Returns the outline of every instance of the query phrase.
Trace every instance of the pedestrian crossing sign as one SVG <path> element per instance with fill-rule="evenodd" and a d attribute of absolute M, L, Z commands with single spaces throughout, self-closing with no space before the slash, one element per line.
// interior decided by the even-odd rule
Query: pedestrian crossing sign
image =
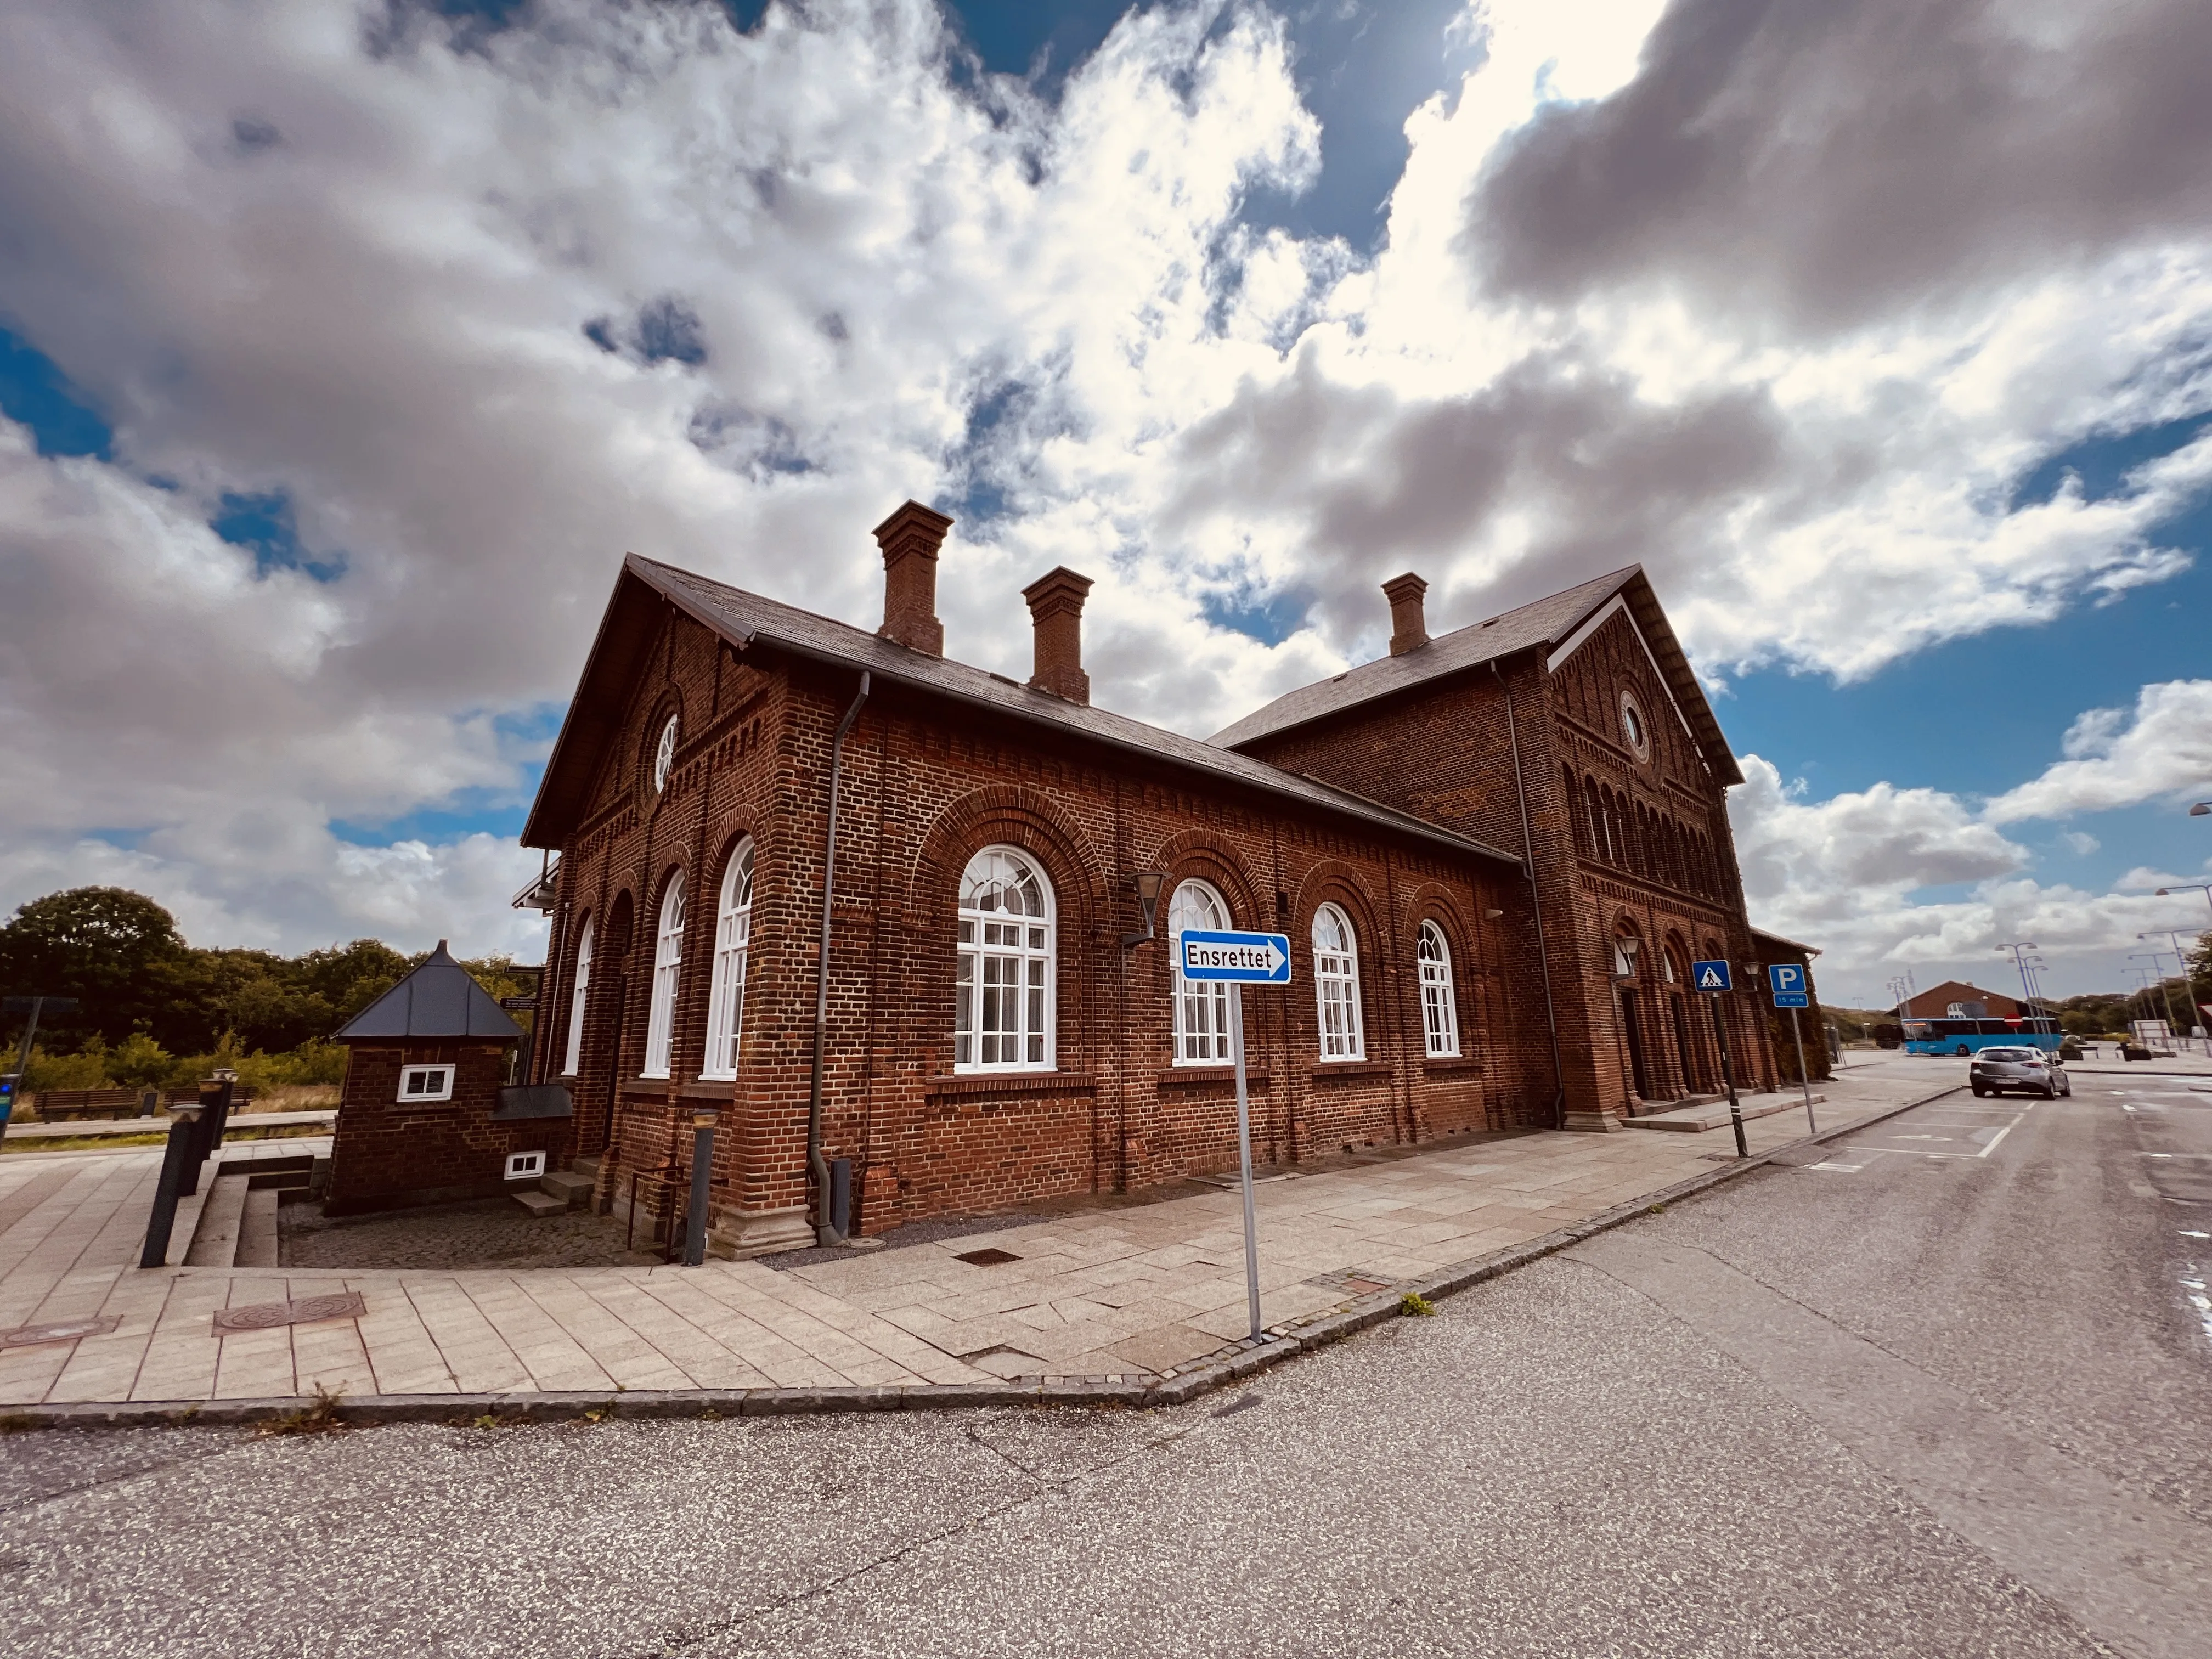
<path fill-rule="evenodd" d="M 1725 992 L 1732 989 L 1729 965 L 1725 960 L 1695 961 L 1692 965 L 1692 982 L 1696 991 L 1711 993 Z"/>

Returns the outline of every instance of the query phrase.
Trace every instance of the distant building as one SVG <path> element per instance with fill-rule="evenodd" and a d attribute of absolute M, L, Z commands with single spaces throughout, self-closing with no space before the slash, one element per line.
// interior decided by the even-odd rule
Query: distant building
<path fill-rule="evenodd" d="M 2021 1018 L 2027 1012 L 2017 1000 L 1960 981 L 1948 981 L 1916 994 L 1893 1012 L 1897 1018 L 1984 1018 L 2009 1019 Z"/>
<path fill-rule="evenodd" d="M 694 1111 L 717 1112 L 713 1247 L 741 1255 L 809 1241 L 809 1124 L 817 1102 L 821 1152 L 848 1170 L 855 1231 L 1062 1194 L 1125 1189 L 1232 1167 L 1237 1157 L 1224 993 L 1179 981 L 1170 942 L 1185 927 L 1262 928 L 1291 936 L 1295 983 L 1244 994 L 1257 1156 L 1281 1162 L 1473 1130 L 1559 1126 L 1597 1129 L 1721 1082 L 1711 1007 L 1688 989 L 1692 958 L 1756 962 L 1724 806 L 1736 764 L 1647 580 L 1632 568 L 1431 641 L 1415 575 L 1385 583 L 1394 627 L 1389 655 L 1281 698 L 1205 742 L 1091 707 L 1079 632 L 1088 579 L 1060 568 L 1028 587 L 1036 671 L 1026 684 L 945 659 L 933 600 L 946 517 L 909 501 L 874 532 L 885 563 L 884 623 L 873 634 L 635 556 L 625 561 L 523 837 L 557 854 L 535 1074 L 573 1089 L 576 1151 L 597 1170 L 602 1206 L 626 1203 L 634 1176 L 688 1159 Z M 1775 1062 L 1749 975 L 1723 1008 L 1741 1084 L 1771 1087 Z M 835 766 L 835 903 L 827 897 Z"/>

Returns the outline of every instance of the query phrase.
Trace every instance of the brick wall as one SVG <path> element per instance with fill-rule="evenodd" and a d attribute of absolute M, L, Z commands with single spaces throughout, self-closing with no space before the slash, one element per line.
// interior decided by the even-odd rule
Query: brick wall
<path fill-rule="evenodd" d="M 1229 902 L 1232 926 L 1289 932 L 1302 956 L 1315 908 L 1332 900 L 1355 919 L 1368 1052 L 1361 1065 L 1322 1066 L 1310 960 L 1287 990 L 1245 993 L 1255 1156 L 1287 1161 L 1352 1145 L 1548 1121 L 1553 1085 L 1540 991 L 1524 972 L 1527 890 L 1508 868 L 1036 728 L 880 684 L 847 741 L 823 1078 L 825 1152 L 854 1160 L 860 1225 L 872 1232 L 936 1212 L 988 1208 L 1045 1194 L 1118 1189 L 1234 1165 L 1234 1109 L 1226 1071 L 1175 1067 L 1166 939 L 1122 950 L 1119 935 L 1141 925 L 1130 878 L 1140 867 L 1207 880 Z M 563 948 L 551 981 L 547 1054 L 562 1054 L 579 921 L 599 917 L 577 1088 L 579 1150 L 607 1151 L 605 1192 L 689 1143 L 688 1112 L 705 1103 L 721 1111 L 713 1186 L 717 1212 L 735 1218 L 787 1213 L 807 1202 L 804 1159 L 830 739 L 858 678 L 758 649 L 744 654 L 672 615 L 653 671 L 639 683 L 588 817 L 561 856 Z M 1051 881 L 1057 910 L 1057 1064 L 1053 1074 L 955 1075 L 951 1052 L 958 881 L 971 855 L 994 843 L 1021 848 Z M 752 836 L 757 870 L 739 1078 L 700 1081 L 718 886 L 732 848 Z M 680 871 L 690 893 L 671 1078 L 640 1080 L 655 923 L 668 878 Z M 1463 1059 L 1424 1060 L 1413 931 L 1435 919 L 1452 945 Z M 646 761 L 672 708 L 684 736 L 666 793 L 651 794 Z"/>
<path fill-rule="evenodd" d="M 506 1190 L 505 1161 L 513 1152 L 544 1151 L 548 1170 L 561 1169 L 572 1153 L 571 1122 L 564 1119 L 492 1121 L 506 1066 L 507 1044 L 426 1042 L 382 1046 L 363 1042 L 351 1044 L 335 1133 L 331 1188 L 325 1211 L 337 1215 L 495 1195 Z M 404 1066 L 451 1063 L 456 1066 L 453 1098 L 443 1102 L 398 1102 L 399 1075 Z"/>

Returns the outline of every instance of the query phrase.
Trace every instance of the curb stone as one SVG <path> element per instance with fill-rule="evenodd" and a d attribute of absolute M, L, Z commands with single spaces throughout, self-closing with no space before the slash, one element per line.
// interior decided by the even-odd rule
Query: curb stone
<path fill-rule="evenodd" d="M 1299 1355 L 1315 1352 L 1397 1316 L 1399 1301 L 1408 1291 L 1434 1300 L 1484 1283 L 1676 1202 L 1699 1194 L 1771 1164 L 1784 1153 L 1856 1133 L 1964 1089 L 1959 1085 L 1696 1175 L 1534 1239 L 1365 1296 L 1341 1310 L 1155 1383 L 1034 1380 L 985 1383 L 349 1396 L 338 1400 L 333 1415 L 347 1426 L 417 1422 L 467 1425 L 489 1416 L 501 1425 L 583 1420 L 588 1417 L 652 1420 L 1027 1406 L 1116 1406 L 1152 1408 L 1182 1405 Z M 201 1425 L 258 1428 L 318 1406 L 313 1395 L 205 1401 L 136 1401 L 0 1407 L 0 1431 Z"/>

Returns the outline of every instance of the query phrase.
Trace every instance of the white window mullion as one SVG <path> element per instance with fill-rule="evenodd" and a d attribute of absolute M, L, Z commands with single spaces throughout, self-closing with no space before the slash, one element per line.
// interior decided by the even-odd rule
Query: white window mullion
<path fill-rule="evenodd" d="M 657 936 L 643 1077 L 659 1079 L 670 1076 L 675 1013 L 681 962 L 684 911 L 683 878 L 680 872 L 672 877 L 663 899 Z"/>
<path fill-rule="evenodd" d="M 593 921 L 587 915 L 581 927 L 575 962 L 563 1075 L 574 1077 L 579 1073 L 592 963 L 593 936 Z"/>
<path fill-rule="evenodd" d="M 753 843 L 748 839 L 733 853 L 723 880 L 717 914 L 716 942 L 710 982 L 708 1026 L 702 1078 L 719 1080 L 736 1078 L 741 1043 L 744 994 L 748 965 L 754 860 Z"/>

